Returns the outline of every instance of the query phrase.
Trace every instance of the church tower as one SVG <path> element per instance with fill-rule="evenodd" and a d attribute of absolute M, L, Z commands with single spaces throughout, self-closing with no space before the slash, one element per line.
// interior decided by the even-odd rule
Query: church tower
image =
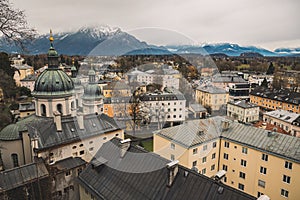
<path fill-rule="evenodd" d="M 74 94 L 74 84 L 72 79 L 64 72 L 58 68 L 59 66 L 58 54 L 54 48 L 53 43 L 54 39 L 52 35 L 52 31 L 50 29 L 50 47 L 48 53 L 48 68 L 40 74 L 36 81 L 33 93 L 31 94 L 34 96 L 35 100 L 36 115 L 46 117 L 53 117 L 58 115 L 62 116 L 75 116 L 76 106 Z"/>
<path fill-rule="evenodd" d="M 72 59 L 71 76 L 72 79 L 74 84 L 75 92 L 74 94 L 76 102 L 76 107 L 78 108 L 82 108 L 82 98 L 84 91 L 84 89 L 80 80 L 77 76 L 78 74 L 78 70 L 74 64 L 74 59 Z"/>
<path fill-rule="evenodd" d="M 89 81 L 87 85 L 85 86 L 84 91 L 84 95 L 82 96 L 83 112 L 85 114 L 86 114 L 99 113 L 97 114 L 103 113 L 103 100 L 104 96 L 102 95 L 102 91 L 100 87 L 98 85 L 96 81 L 96 74 L 94 70 L 92 69 L 92 65 L 91 68 L 88 73 L 89 79 Z"/>

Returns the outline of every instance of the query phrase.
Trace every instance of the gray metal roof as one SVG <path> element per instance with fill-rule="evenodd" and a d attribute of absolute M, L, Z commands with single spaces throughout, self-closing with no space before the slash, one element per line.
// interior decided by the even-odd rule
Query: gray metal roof
<path fill-rule="evenodd" d="M 51 167 L 55 167 L 59 170 L 67 170 L 75 168 L 86 164 L 86 163 L 82 158 L 78 157 L 68 157 L 68 158 L 58 161 L 53 165 L 51 165 Z"/>
<path fill-rule="evenodd" d="M 281 157 L 298 162 L 300 162 L 300 138 L 295 137 L 288 135 L 272 132 L 270 135 L 270 131 L 243 124 L 236 122 L 231 122 L 228 130 L 222 132 L 221 127 L 221 123 L 224 118 L 220 117 L 214 117 L 207 119 L 202 119 L 187 121 L 181 125 L 168 128 L 155 132 L 158 135 L 188 148 L 193 146 L 198 145 L 219 137 L 227 139 L 241 144 L 247 146 L 261 150 L 277 156 Z M 200 130 L 204 130 L 203 134 L 198 134 Z"/>
<path fill-rule="evenodd" d="M 73 117 L 62 118 L 62 132 L 57 132 L 55 123 L 54 123 L 53 119 L 49 118 L 44 118 L 42 122 L 36 121 L 32 121 L 28 126 L 28 131 L 31 137 L 38 137 L 38 143 L 39 147 L 37 150 L 54 147 L 55 146 L 73 142 L 78 141 L 85 138 L 90 137 L 97 135 L 103 134 L 120 129 L 116 123 L 113 119 L 104 114 L 98 115 L 93 114 L 84 116 L 84 130 L 81 130 L 78 125 L 77 118 Z"/>
<path fill-rule="evenodd" d="M 155 199 L 170 199 L 175 200 L 187 199 L 191 200 L 195 199 L 200 200 L 232 200 L 236 199 L 243 200 L 257 199 L 256 198 L 211 179 L 184 167 L 179 166 L 177 175 L 172 185 L 168 188 L 167 183 L 168 170 L 166 166 L 169 161 L 153 153 L 148 153 L 137 147 L 131 146 L 122 159 L 120 156 L 120 149 L 117 147 L 119 140 L 115 139 L 104 144 L 100 149 L 94 159 L 101 158 L 101 160 L 105 159 L 108 161 L 98 165 L 90 165 L 79 175 L 78 180 L 80 184 L 98 199 L 119 199 L 126 200 Z M 133 173 L 132 168 L 143 170 L 138 173 Z M 222 193 L 217 192 L 219 188 L 223 189 Z M 112 163 L 118 164 L 112 168 Z M 152 168 L 154 170 L 147 171 Z M 146 158 L 141 160 L 142 157 Z"/>
<path fill-rule="evenodd" d="M 229 130 L 222 132 L 221 136 L 224 138 L 261 150 L 284 158 L 294 160 L 292 161 L 300 162 L 300 138 L 294 137 L 289 135 L 273 132 L 270 135 L 269 131 L 251 126 L 249 126 L 235 122 L 231 122 Z"/>
<path fill-rule="evenodd" d="M 198 103 L 194 104 L 190 104 L 189 106 L 191 110 L 192 108 L 192 111 L 197 112 L 205 112 L 208 110 L 202 106 L 204 105 L 202 105 Z"/>
<path fill-rule="evenodd" d="M 211 85 L 207 86 L 206 85 L 204 86 L 200 86 L 195 89 L 197 90 L 213 94 L 223 94 L 227 93 L 225 90 Z"/>
<path fill-rule="evenodd" d="M 39 178 L 48 177 L 49 175 L 48 171 L 44 163 L 42 162 L 37 162 L 39 163 L 34 163 L 26 165 L 1 172 L 0 173 L 0 193 L 2 189 L 3 190 L 8 190 L 19 187 L 19 186 L 24 185 L 31 182 L 35 179 Z"/>
<path fill-rule="evenodd" d="M 279 110 L 272 111 L 264 113 L 264 115 L 265 115 L 281 120 L 286 122 L 291 123 L 295 120 L 300 116 L 300 114 L 294 113 L 284 110 L 279 109 Z"/>
<path fill-rule="evenodd" d="M 249 102 L 247 102 L 244 100 L 240 101 L 232 102 L 228 102 L 228 104 L 234 105 L 239 107 L 246 108 L 251 108 L 258 107 L 258 106 Z"/>
<path fill-rule="evenodd" d="M 203 120 L 192 120 L 186 121 L 181 125 L 176 126 L 163 129 L 159 131 L 156 131 L 155 134 L 157 134 L 176 143 L 180 144 L 186 147 L 187 148 L 207 142 L 215 139 L 219 138 L 220 134 L 220 128 L 221 120 L 224 118 L 218 117 L 213 117 L 215 118 L 211 118 Z"/>

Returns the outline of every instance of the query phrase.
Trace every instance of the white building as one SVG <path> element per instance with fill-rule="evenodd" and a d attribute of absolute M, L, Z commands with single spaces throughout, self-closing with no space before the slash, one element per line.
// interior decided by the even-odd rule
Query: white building
<path fill-rule="evenodd" d="M 136 81 L 140 83 L 148 85 L 149 84 L 160 84 L 164 89 L 165 87 L 179 89 L 179 77 L 180 79 L 179 71 L 175 70 L 170 66 L 164 66 L 160 69 L 149 70 L 144 72 L 143 72 L 136 69 L 128 74 L 128 80 L 132 82 Z"/>
<path fill-rule="evenodd" d="M 227 116 L 228 116 L 236 120 L 238 120 L 245 123 L 259 121 L 259 106 L 256 105 L 245 101 L 243 100 L 244 101 L 228 102 L 227 107 Z"/>
<path fill-rule="evenodd" d="M 294 128 L 293 126 L 294 126 L 293 124 L 300 115 L 296 113 L 294 113 L 287 111 L 279 109 L 279 110 L 272 111 L 264 113 L 263 117 L 263 121 L 274 125 L 278 126 L 287 132 L 291 134 L 293 134 L 294 131 L 292 130 L 296 129 L 296 125 L 297 127 L 296 123 Z M 297 129 L 299 129 L 298 127 Z"/>
<path fill-rule="evenodd" d="M 172 91 L 168 90 L 168 91 L 153 93 L 147 93 L 141 96 L 140 99 L 141 100 L 143 104 L 142 109 L 146 109 L 146 112 L 149 112 L 151 118 L 151 122 L 156 122 L 163 123 L 168 122 L 172 124 L 175 122 L 179 123 L 185 120 L 185 114 L 186 100 L 183 94 L 178 91 Z"/>

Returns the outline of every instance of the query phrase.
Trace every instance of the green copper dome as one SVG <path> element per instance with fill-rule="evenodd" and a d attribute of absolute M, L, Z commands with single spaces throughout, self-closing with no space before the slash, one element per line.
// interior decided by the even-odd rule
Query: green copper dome
<path fill-rule="evenodd" d="M 53 47 L 54 46 L 51 46 L 48 51 L 48 56 L 53 57 L 58 57 L 58 53 L 57 52 Z"/>
<path fill-rule="evenodd" d="M 33 93 L 32 93 L 35 97 L 40 96 L 50 96 L 48 97 L 55 96 L 70 96 L 73 94 L 74 86 L 73 80 L 69 77 L 66 73 L 59 69 L 47 69 L 41 74 L 40 74 L 36 81 Z"/>
<path fill-rule="evenodd" d="M 90 83 L 85 86 L 84 91 L 83 99 L 98 99 L 103 98 L 102 92 L 100 87 L 95 83 L 93 84 L 94 83 Z"/>

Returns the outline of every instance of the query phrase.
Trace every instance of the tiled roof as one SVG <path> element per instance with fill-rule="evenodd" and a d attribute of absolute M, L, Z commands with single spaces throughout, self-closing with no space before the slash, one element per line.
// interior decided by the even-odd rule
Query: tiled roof
<path fill-rule="evenodd" d="M 134 146 L 130 146 L 124 157 L 120 158 L 120 150 L 117 146 L 119 140 L 113 139 L 113 141 L 105 143 L 100 149 L 94 159 L 100 158 L 103 162 L 96 164 L 91 164 L 79 175 L 78 180 L 80 184 L 98 199 L 116 199 L 129 200 L 152 199 L 154 200 L 159 199 L 165 200 L 166 199 L 175 200 L 179 199 L 200 200 L 231 200 L 235 199 L 244 200 L 254 200 L 256 198 L 211 179 L 184 167 L 178 166 L 178 172 L 172 186 L 167 186 L 168 172 L 166 165 L 169 161 L 155 154 L 146 152 Z"/>

